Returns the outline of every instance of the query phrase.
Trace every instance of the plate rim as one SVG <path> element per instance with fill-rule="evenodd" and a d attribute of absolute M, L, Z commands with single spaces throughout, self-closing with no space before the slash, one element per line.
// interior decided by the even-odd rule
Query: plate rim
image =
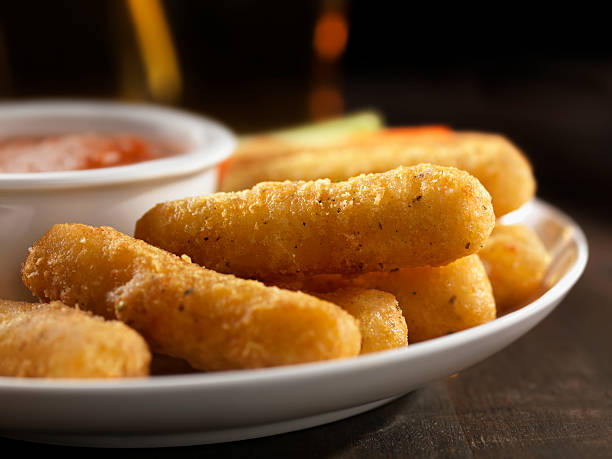
<path fill-rule="evenodd" d="M 534 301 L 517 310 L 484 324 L 437 338 L 400 348 L 338 360 L 332 360 L 258 369 L 226 371 L 196 374 L 157 376 L 148 378 L 118 379 L 59 379 L 0 377 L 0 391 L 4 392 L 12 390 L 39 392 L 83 392 L 87 393 L 153 390 L 157 391 L 199 388 L 204 389 L 221 385 L 225 387 L 258 384 L 264 384 L 268 382 L 285 383 L 306 378 L 334 377 L 350 371 L 375 371 L 377 367 L 384 367 L 415 358 L 421 358 L 476 341 L 528 320 L 562 299 L 576 283 L 584 271 L 588 260 L 588 244 L 584 232 L 574 220 L 558 208 L 542 200 L 536 198 L 528 204 L 535 210 L 541 207 L 572 229 L 572 240 L 577 244 L 577 257 L 573 264 L 561 278 L 547 291 Z"/>

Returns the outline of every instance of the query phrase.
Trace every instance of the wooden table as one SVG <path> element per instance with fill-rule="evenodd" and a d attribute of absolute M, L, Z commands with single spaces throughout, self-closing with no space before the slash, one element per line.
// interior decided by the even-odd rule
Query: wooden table
<path fill-rule="evenodd" d="M 132 452 L 131 456 L 204 457 L 441 457 L 612 458 L 612 234 L 609 216 L 599 218 L 570 211 L 586 232 L 590 247 L 590 261 L 582 278 L 558 308 L 536 328 L 508 348 L 483 362 L 454 376 L 430 384 L 386 406 L 352 418 L 324 426 L 273 437 L 227 444 Z M 0 449 L 17 448 L 21 454 L 33 453 L 84 454 L 76 449 L 53 447 L 0 439 Z M 97 450 L 85 454 L 109 455 L 109 451 Z"/>

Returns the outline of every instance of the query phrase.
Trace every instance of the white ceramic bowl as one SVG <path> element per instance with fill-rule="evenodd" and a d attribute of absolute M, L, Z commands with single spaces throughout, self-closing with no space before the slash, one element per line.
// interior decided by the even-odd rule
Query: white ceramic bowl
<path fill-rule="evenodd" d="M 232 152 L 236 142 L 233 136 L 224 126 L 205 118 L 157 106 L 99 102 L 70 102 L 50 101 L 0 104 L 0 139 L 8 137 L 90 131 L 116 133 L 133 133 L 176 141 L 185 146 L 185 153 L 131 165 L 89 170 L 36 173 L 0 173 L 0 299 L 31 299 L 29 292 L 21 286 L 19 270 L 27 254 L 27 249 L 54 224 L 68 222 L 111 226 L 124 233 L 132 234 L 136 220 L 148 209 L 159 202 L 213 192 L 216 187 L 215 166 Z"/>
<path fill-rule="evenodd" d="M 115 381 L 47 380 L 0 378 L 0 433 L 5 436 L 51 443 L 90 446 L 167 446 L 219 442 L 258 437 L 319 425 L 372 409 L 435 379 L 451 375 L 488 357 L 526 333 L 554 309 L 582 274 L 588 257 L 587 243 L 581 229 L 559 210 L 536 200 L 521 212 L 508 217 L 534 228 L 542 238 L 553 258 L 541 296 L 525 307 L 486 324 L 439 338 L 397 349 L 341 360 L 274 368 Z"/>

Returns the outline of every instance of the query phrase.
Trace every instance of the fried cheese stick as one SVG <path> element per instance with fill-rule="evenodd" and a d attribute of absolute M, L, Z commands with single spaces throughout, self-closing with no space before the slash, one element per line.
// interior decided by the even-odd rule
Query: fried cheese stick
<path fill-rule="evenodd" d="M 384 139 L 377 143 L 366 142 L 362 145 L 353 145 L 333 148 L 305 149 L 269 159 L 253 160 L 241 167 L 239 160 L 227 167 L 221 187 L 221 191 L 235 191 L 245 189 L 264 181 L 329 179 L 333 181 L 342 180 L 365 173 L 380 173 L 402 166 L 411 166 L 422 162 L 454 167 L 467 171 L 481 182 L 491 195 L 496 216 L 500 216 L 518 208 L 534 196 L 536 184 L 530 163 L 519 149 L 503 136 L 492 134 L 465 132 L 455 132 L 444 136 L 422 136 L 404 140 Z"/>
<path fill-rule="evenodd" d="M 536 294 L 539 289 L 551 259 L 551 257 L 538 236 L 532 229 L 522 225 L 496 225 L 484 248 L 478 253 L 488 273 L 492 286 L 497 306 L 497 311 L 500 315 L 523 305 Z"/>
<path fill-rule="evenodd" d="M 290 274 L 353 273 L 384 271 L 399 267 L 440 266 L 477 251 L 486 240 L 494 225 L 494 217 L 489 194 L 475 178 L 458 169 L 423 164 L 412 167 L 401 167 L 385 173 L 358 176 L 337 184 L 324 179 L 311 182 L 274 182 L 262 183 L 249 190 L 233 193 L 220 193 L 159 204 L 145 214 L 136 224 L 135 236 L 178 255 L 187 254 L 194 262 L 216 271 L 260 279 Z"/>
<path fill-rule="evenodd" d="M 449 127 L 441 125 L 428 125 L 407 127 L 378 129 L 373 131 L 364 131 L 349 133 L 340 137 L 329 138 L 321 135 L 316 135 L 316 144 L 312 140 L 308 142 L 288 141 L 284 138 L 272 135 L 260 135 L 242 140 L 232 155 L 219 166 L 219 190 L 224 191 L 237 191 L 251 187 L 263 180 L 254 181 L 253 174 L 258 174 L 261 169 L 263 163 L 292 155 L 306 152 L 311 153 L 322 153 L 326 151 L 368 146 L 374 147 L 387 143 L 394 143 L 407 141 L 414 142 L 429 142 L 448 139 L 454 133 Z"/>
<path fill-rule="evenodd" d="M 491 321 L 496 317 L 496 307 L 489 280 L 484 267 L 478 256 L 474 254 L 442 267 L 426 267 L 401 269 L 391 272 L 369 273 L 354 277 L 338 275 L 323 275 L 299 278 L 278 278 L 273 282 L 281 287 L 316 292 L 329 292 L 337 289 L 356 288 L 376 289 L 392 293 L 396 297 L 407 324 L 411 343 L 438 337 Z"/>
<path fill-rule="evenodd" d="M 265 286 L 255 281 L 246 281 L 234 278 L 232 282 L 211 282 L 194 269 L 177 276 L 172 274 L 143 274 L 135 276 L 131 281 L 113 292 L 119 319 L 140 331 L 155 351 L 185 359 L 195 368 L 206 370 L 220 370 L 274 366 L 353 356 L 359 354 L 361 338 L 356 320 L 336 305 L 299 292 L 291 292 Z"/>
<path fill-rule="evenodd" d="M 314 293 L 313 295 L 338 305 L 355 317 L 359 322 L 359 327 L 362 337 L 361 354 L 375 352 L 408 345 L 408 331 L 404 317 L 396 299 L 392 294 L 374 289 L 346 288 L 327 293 Z"/>
<path fill-rule="evenodd" d="M 66 306 L 59 302 L 39 304 L 0 300 L 0 376 L 7 376 L 53 378 L 108 378 L 145 376 L 149 374 L 149 366 L 151 355 L 143 338 L 120 321 L 105 321 L 101 318 Z"/>
<path fill-rule="evenodd" d="M 195 368 L 202 370 L 221 370 L 281 365 L 353 356 L 359 353 L 361 338 L 356 320 L 338 306 L 299 292 L 291 292 L 208 270 L 107 227 L 97 228 L 76 224 L 54 225 L 31 249 L 22 272 L 23 281 L 34 294 L 44 300 L 59 300 L 112 318 L 115 314 L 142 334 L 154 351 L 186 360 Z"/>
<path fill-rule="evenodd" d="M 484 267 L 477 255 L 472 255 L 460 259 L 446 266 L 435 268 L 428 267 L 404 269 L 388 273 L 368 273 L 356 279 L 354 283 L 357 286 L 387 291 L 395 295 L 402 310 L 409 330 L 411 342 L 418 342 L 452 333 L 491 321 L 496 318 L 496 307 L 489 280 Z"/>

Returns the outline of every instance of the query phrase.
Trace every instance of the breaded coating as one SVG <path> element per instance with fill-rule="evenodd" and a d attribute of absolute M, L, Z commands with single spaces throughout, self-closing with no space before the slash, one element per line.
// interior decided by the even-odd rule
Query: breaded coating
<path fill-rule="evenodd" d="M 244 139 L 239 144 L 233 154 L 219 166 L 219 190 L 224 191 L 237 191 L 251 187 L 263 180 L 254 182 L 252 175 L 261 170 L 261 165 L 265 162 L 295 154 L 305 153 L 323 153 L 328 151 L 369 146 L 374 147 L 387 143 L 406 142 L 428 142 L 448 140 L 453 134 L 452 128 L 440 125 L 418 126 L 380 129 L 347 133 L 341 136 L 323 136 L 319 134 L 305 139 L 289 141 L 281 136 L 275 135 L 259 135 Z"/>
<path fill-rule="evenodd" d="M 361 276 L 353 281 L 354 285 L 367 288 L 373 288 L 389 292 L 395 295 L 403 312 L 410 334 L 410 343 L 417 342 L 445 335 L 491 321 L 496 318 L 496 308 L 489 280 L 484 267 L 477 255 L 472 255 L 460 259 L 446 266 L 435 268 L 428 267 L 404 269 L 388 273 L 371 273 Z"/>
<path fill-rule="evenodd" d="M 137 330 L 147 339 L 153 351 L 186 360 L 197 370 L 221 370 L 282 365 L 353 356 L 359 354 L 361 338 L 356 320 L 338 306 L 299 292 L 291 292 L 208 270 L 107 227 L 97 228 L 76 224 L 54 225 L 31 249 L 22 271 L 23 281 L 34 294 L 44 300 L 55 299 L 109 316 L 116 315 Z"/>
<path fill-rule="evenodd" d="M 151 355 L 143 338 L 120 321 L 105 321 L 101 318 L 66 306 L 59 302 L 54 302 L 47 304 L 37 304 L 0 300 L 0 376 L 53 378 L 103 378 L 136 377 L 148 375 Z"/>
<path fill-rule="evenodd" d="M 488 237 L 494 225 L 494 217 L 489 194 L 475 178 L 458 169 L 423 164 L 412 167 L 401 167 L 385 173 L 358 176 L 343 182 L 333 183 L 328 180 L 309 182 L 274 182 L 262 183 L 249 190 L 233 193 L 221 193 L 159 204 L 145 214 L 137 223 L 135 233 L 136 237 L 176 254 L 187 254 L 194 262 L 213 270 L 249 278 L 265 279 L 287 274 L 356 273 L 388 270 L 399 267 L 440 266 L 477 251 Z"/>
<path fill-rule="evenodd" d="M 352 287 L 376 289 L 392 293 L 397 299 L 407 324 L 411 343 L 438 337 L 488 322 L 496 317 L 496 307 L 489 280 L 484 267 L 477 255 L 470 255 L 446 266 L 433 268 L 427 267 L 402 269 L 384 273 L 369 273 L 354 277 L 338 275 L 321 275 L 309 277 L 288 277 L 275 279 L 274 283 L 280 287 L 315 292 L 325 292 Z"/>
<path fill-rule="evenodd" d="M 357 321 L 336 305 L 299 292 L 291 292 L 272 287 L 264 287 L 261 283 L 233 278 L 233 282 L 216 282 L 205 278 L 195 269 L 179 276 L 166 274 L 145 274 L 135 276 L 132 281 L 113 292 L 119 318 L 142 333 L 154 350 L 187 360 L 193 367 L 205 370 L 221 370 L 275 366 L 353 356 L 360 352 L 360 337 Z"/>
<path fill-rule="evenodd" d="M 522 225 L 496 225 L 484 248 L 478 253 L 488 273 L 492 286 L 497 306 L 498 316 L 522 306 L 537 294 L 551 259 L 551 257 L 538 236 L 532 229 Z"/>
<path fill-rule="evenodd" d="M 225 168 L 221 191 L 235 191 L 245 189 L 264 181 L 329 179 L 333 181 L 342 180 L 365 173 L 380 173 L 402 166 L 410 166 L 421 163 L 427 163 L 455 167 L 466 171 L 477 178 L 491 194 L 495 215 L 500 216 L 518 208 L 534 196 L 536 184 L 530 163 L 519 149 L 502 135 L 466 132 L 456 132 L 449 135 L 434 135 L 392 139 L 382 139 L 378 142 L 363 142 L 359 145 L 330 148 L 313 148 L 291 151 L 284 155 L 262 155 L 260 160 L 243 161 L 239 159 Z"/>
<path fill-rule="evenodd" d="M 378 290 L 370 289 L 348 288 L 338 290 L 328 293 L 314 293 L 315 296 L 338 305 L 355 317 L 359 322 L 359 327 L 362 337 L 361 354 L 385 350 L 408 345 L 408 331 L 404 317 L 396 299 L 392 294 Z"/>

